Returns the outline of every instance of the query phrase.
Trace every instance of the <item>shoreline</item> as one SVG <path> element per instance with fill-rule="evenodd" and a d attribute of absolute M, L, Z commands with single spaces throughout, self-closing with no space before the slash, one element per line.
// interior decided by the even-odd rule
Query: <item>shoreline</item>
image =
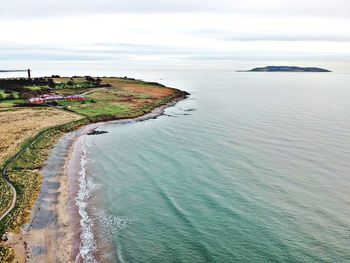
<path fill-rule="evenodd" d="M 76 197 L 80 190 L 79 180 L 81 177 L 81 168 L 82 148 L 83 144 L 81 141 L 89 132 L 97 130 L 105 125 L 116 124 L 120 124 L 143 121 L 156 118 L 164 114 L 165 109 L 173 106 L 188 97 L 183 94 L 183 96 L 179 96 L 166 103 L 155 108 L 150 112 L 134 118 L 127 118 L 88 124 L 73 131 L 64 134 L 54 146 L 50 153 L 42 170 L 43 178 L 42 190 L 33 210 L 30 222 L 22 227 L 20 234 L 9 233 L 8 245 L 15 249 L 15 261 L 22 262 L 83 262 L 82 257 L 77 258 L 81 251 L 82 237 L 82 217 L 80 208 L 77 204 Z M 93 254 L 93 257 L 98 257 L 97 249 Z"/>

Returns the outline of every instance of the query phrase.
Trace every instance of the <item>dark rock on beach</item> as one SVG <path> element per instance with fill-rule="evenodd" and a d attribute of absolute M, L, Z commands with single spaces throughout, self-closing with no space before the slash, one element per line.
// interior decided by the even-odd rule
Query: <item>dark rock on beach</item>
<path fill-rule="evenodd" d="M 87 135 L 98 135 L 108 133 L 107 131 L 100 131 L 94 130 L 92 131 L 87 133 Z"/>

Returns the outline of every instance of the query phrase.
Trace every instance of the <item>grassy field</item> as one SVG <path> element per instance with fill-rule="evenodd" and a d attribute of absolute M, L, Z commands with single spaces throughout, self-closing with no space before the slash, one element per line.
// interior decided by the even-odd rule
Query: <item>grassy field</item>
<path fill-rule="evenodd" d="M 146 82 L 122 79 L 118 78 L 103 78 L 103 83 L 110 84 L 108 88 L 95 89 L 87 94 L 86 95 L 87 101 L 84 103 L 74 103 L 68 106 L 71 111 L 90 117 L 95 117 L 101 115 L 108 115 L 117 118 L 122 118 L 131 116 L 142 108 L 152 105 L 158 101 L 172 95 L 176 91 L 156 84 L 151 85 Z"/>
<path fill-rule="evenodd" d="M 55 104 L 58 108 L 44 106 L 38 107 L 17 107 L 18 102 L 23 104 L 24 100 L 6 100 L 0 101 L 0 169 L 8 159 L 21 149 L 27 149 L 9 166 L 7 177 L 16 189 L 17 193 L 17 198 L 15 206 L 11 213 L 0 222 L 0 236 L 6 231 L 13 231 L 18 232 L 22 224 L 29 221 L 31 212 L 41 188 L 42 177 L 40 170 L 44 165 L 51 148 L 64 133 L 89 123 L 115 119 L 139 116 L 149 112 L 156 107 L 166 103 L 176 98 L 184 98 L 186 94 L 178 90 L 167 88 L 159 84 L 120 78 L 101 78 L 104 86 L 98 87 L 84 82 L 84 78 L 74 78 L 75 85 L 66 85 L 72 78 L 54 78 L 55 88 L 54 93 L 60 95 L 80 94 L 86 97 L 86 101 L 60 101 Z M 6 209 L 11 199 L 12 194 L 8 186 L 0 178 L 0 215 Z M 4 262 L 6 257 L 11 257 L 12 250 L 0 245 L 0 262 Z M 47 89 L 47 87 L 40 87 L 35 86 L 26 88 L 36 91 L 40 89 Z"/>
<path fill-rule="evenodd" d="M 19 150 L 19 146 L 25 141 L 34 136 L 40 131 L 46 128 L 73 121 L 83 117 L 71 113 L 53 108 L 13 108 L 9 110 L 0 111 L 0 163 L 2 163 L 12 155 Z"/>
<path fill-rule="evenodd" d="M 21 99 L 15 99 L 13 100 L 1 100 L 0 103 L 0 111 L 6 110 L 14 107 L 19 104 L 24 103 L 25 103 L 25 100 Z"/>

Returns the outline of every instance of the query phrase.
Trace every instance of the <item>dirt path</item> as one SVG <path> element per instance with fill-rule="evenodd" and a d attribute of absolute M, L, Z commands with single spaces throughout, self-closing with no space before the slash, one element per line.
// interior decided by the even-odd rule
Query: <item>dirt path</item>
<path fill-rule="evenodd" d="M 38 140 L 41 136 L 39 136 L 36 138 L 28 145 L 21 150 L 13 157 L 9 160 L 2 171 L 2 173 L 1 175 L 6 184 L 10 187 L 13 194 L 12 197 L 12 199 L 8 207 L 5 212 L 1 215 L 0 216 L 0 221 L 4 219 L 13 209 L 15 205 L 17 198 L 17 193 L 15 188 L 8 179 L 6 175 L 9 167 L 20 155 Z"/>

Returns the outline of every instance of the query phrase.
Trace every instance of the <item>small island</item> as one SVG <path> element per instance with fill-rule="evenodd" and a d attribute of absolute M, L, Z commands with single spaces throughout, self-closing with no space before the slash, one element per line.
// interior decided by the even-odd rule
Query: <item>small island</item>
<path fill-rule="evenodd" d="M 240 71 L 243 72 L 331 72 L 331 71 L 326 69 L 315 67 L 307 67 L 289 66 L 268 66 L 264 67 L 258 67 L 250 70 L 244 71 Z"/>

